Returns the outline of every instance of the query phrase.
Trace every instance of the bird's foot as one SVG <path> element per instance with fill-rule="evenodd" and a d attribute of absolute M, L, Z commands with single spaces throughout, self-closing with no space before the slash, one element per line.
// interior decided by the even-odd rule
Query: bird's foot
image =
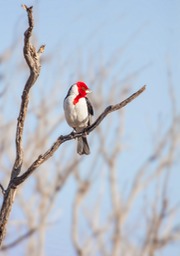
<path fill-rule="evenodd" d="M 76 132 L 73 130 L 70 134 L 72 138 L 73 138 Z"/>
<path fill-rule="evenodd" d="M 90 134 L 88 133 L 90 132 L 86 131 L 86 127 L 83 131 L 85 136 L 88 136 Z"/>

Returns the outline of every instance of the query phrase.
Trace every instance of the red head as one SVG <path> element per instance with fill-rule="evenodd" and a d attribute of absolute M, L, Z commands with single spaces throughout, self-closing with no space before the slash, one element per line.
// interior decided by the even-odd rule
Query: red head
<path fill-rule="evenodd" d="M 90 93 L 91 92 L 86 84 L 82 81 L 78 81 L 76 84 L 78 88 L 79 94 L 83 97 L 85 97 L 87 93 Z"/>
<path fill-rule="evenodd" d="M 90 93 L 91 92 L 87 85 L 82 81 L 79 81 L 75 84 L 77 85 L 79 94 L 78 94 L 74 100 L 74 102 L 72 103 L 76 104 L 79 100 L 81 98 L 86 97 L 87 93 Z"/>

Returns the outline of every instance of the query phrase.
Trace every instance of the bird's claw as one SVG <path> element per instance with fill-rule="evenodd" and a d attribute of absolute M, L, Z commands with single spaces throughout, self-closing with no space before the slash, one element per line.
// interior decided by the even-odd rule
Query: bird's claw
<path fill-rule="evenodd" d="M 85 136 L 88 136 L 89 134 L 88 130 L 87 132 L 86 129 L 83 131 Z"/>
<path fill-rule="evenodd" d="M 75 134 L 75 133 L 74 129 L 70 134 L 73 138 Z"/>

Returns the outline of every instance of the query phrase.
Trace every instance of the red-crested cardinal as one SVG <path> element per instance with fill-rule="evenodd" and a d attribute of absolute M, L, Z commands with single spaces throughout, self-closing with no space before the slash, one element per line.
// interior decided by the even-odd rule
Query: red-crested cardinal
<path fill-rule="evenodd" d="M 91 119 L 93 114 L 94 114 L 92 105 L 87 97 L 86 98 L 87 94 L 91 92 L 87 85 L 83 82 L 82 81 L 78 81 L 78 82 L 72 85 L 69 90 L 64 100 L 64 107 L 65 117 L 68 124 L 70 126 L 76 131 L 79 132 L 91 124 Z M 90 149 L 87 140 L 86 136 L 85 135 L 82 137 L 80 137 L 76 140 L 78 140 L 77 145 L 77 153 L 81 155 L 86 153 L 86 155 L 90 154 Z"/>

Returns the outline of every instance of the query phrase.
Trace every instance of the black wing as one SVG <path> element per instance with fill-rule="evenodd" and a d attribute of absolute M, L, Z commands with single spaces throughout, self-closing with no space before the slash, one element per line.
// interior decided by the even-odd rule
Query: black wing
<path fill-rule="evenodd" d="M 66 96 L 64 100 L 71 94 L 71 91 L 73 84 L 69 89 Z"/>
<path fill-rule="evenodd" d="M 88 113 L 93 116 L 94 114 L 93 108 L 88 98 L 86 97 L 85 97 L 88 109 Z"/>

